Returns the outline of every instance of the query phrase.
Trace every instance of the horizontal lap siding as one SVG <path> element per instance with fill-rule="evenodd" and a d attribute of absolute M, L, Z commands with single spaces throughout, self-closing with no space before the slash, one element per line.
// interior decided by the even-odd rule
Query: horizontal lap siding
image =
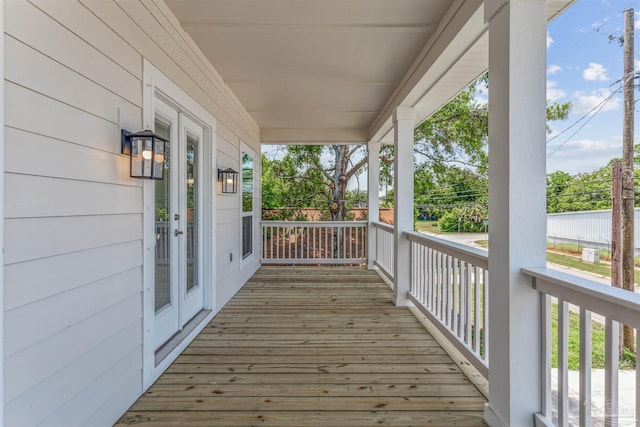
<path fill-rule="evenodd" d="M 58 414 L 78 425 L 93 415 L 109 395 L 133 378 L 141 379 L 141 267 L 142 187 L 128 178 L 127 159 L 119 153 L 119 126 L 137 128 L 141 127 L 141 58 L 133 58 L 138 65 L 137 75 L 128 70 L 27 1 L 13 1 L 6 6 L 6 115 L 5 240 L 5 389 L 6 425 L 52 425 Z M 100 383 L 107 396 L 93 396 L 93 403 L 82 402 L 86 392 L 95 383 Z M 128 368 L 122 372 L 121 360 L 126 360 Z"/>
<path fill-rule="evenodd" d="M 238 177 L 238 195 L 226 194 L 219 194 L 217 198 L 217 262 L 217 281 L 222 284 L 231 283 L 245 283 L 259 266 L 260 250 L 254 239 L 254 257 L 251 263 L 242 264 L 242 250 L 240 237 L 242 232 L 241 223 L 240 198 L 242 190 L 242 172 Z M 225 126 L 218 126 L 217 133 L 217 167 L 225 169 L 230 167 L 238 171 L 242 170 L 240 158 L 240 140 L 231 129 Z M 217 309 L 222 308 L 235 294 L 240 286 L 230 286 L 222 285 L 217 287 L 216 302 Z M 254 237 L 260 235 L 259 218 L 254 218 L 253 224 L 254 228 Z M 249 143 L 250 141 L 243 140 L 247 145 L 251 146 L 257 154 L 255 161 L 259 161 L 260 155 L 260 148 Z M 259 170 L 254 165 L 254 174 Z M 259 191 L 258 187 L 254 185 L 254 191 Z M 231 261 L 230 253 L 234 257 Z"/>
<path fill-rule="evenodd" d="M 140 393 L 142 384 L 142 182 L 128 178 L 128 158 L 120 154 L 119 128 L 142 129 L 143 60 L 147 59 L 217 118 L 217 163 L 239 168 L 239 145 L 241 138 L 259 152 L 257 127 L 187 35 L 176 30 L 177 23 L 162 1 L 84 1 L 14 0 L 5 4 L 5 88 L 6 94 L 5 151 L 5 424 L 10 425 L 107 425 L 115 421 Z M 220 298 L 227 300 L 242 284 L 239 268 L 239 195 L 219 197 L 218 246 L 235 252 L 233 264 L 218 250 L 217 276 L 226 278 Z"/>

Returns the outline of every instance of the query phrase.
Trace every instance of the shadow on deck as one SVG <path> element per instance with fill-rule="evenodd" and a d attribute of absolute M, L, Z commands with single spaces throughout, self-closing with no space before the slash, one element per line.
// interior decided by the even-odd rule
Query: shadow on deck
<path fill-rule="evenodd" d="M 116 425 L 201 426 L 447 426 L 482 426 L 483 396 L 408 309 L 392 305 L 390 290 L 375 272 L 355 268 L 263 267 L 220 312 L 198 337 L 143 396 L 123 416 Z"/>

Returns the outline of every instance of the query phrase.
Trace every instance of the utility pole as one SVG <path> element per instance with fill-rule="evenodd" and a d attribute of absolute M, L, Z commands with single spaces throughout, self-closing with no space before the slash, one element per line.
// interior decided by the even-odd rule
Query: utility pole
<path fill-rule="evenodd" d="M 624 96 L 623 158 L 622 175 L 623 179 L 622 196 L 622 236 L 623 289 L 634 291 L 634 189 L 633 178 L 634 156 L 633 142 L 634 138 L 634 27 L 634 9 L 627 9 L 624 16 L 625 20 L 624 39 L 624 74 L 623 78 Z M 635 349 L 633 329 L 625 324 L 624 329 L 624 346 L 634 353 Z"/>
<path fill-rule="evenodd" d="M 622 166 L 621 162 L 617 161 L 612 163 L 612 185 L 611 189 L 612 209 L 612 227 L 611 250 L 611 286 L 621 288 L 622 286 L 622 258 L 621 254 L 622 244 L 622 209 L 621 205 L 622 195 Z M 622 349 L 624 345 L 624 335 L 621 331 L 619 339 L 619 354 L 623 354 Z"/>
<path fill-rule="evenodd" d="M 617 161 L 612 163 L 612 186 L 611 190 L 612 208 L 612 228 L 611 251 L 612 266 L 611 267 L 611 282 L 612 286 L 622 288 L 622 259 L 621 255 L 622 241 L 622 211 L 621 207 L 622 191 L 622 167 L 621 162 Z"/>

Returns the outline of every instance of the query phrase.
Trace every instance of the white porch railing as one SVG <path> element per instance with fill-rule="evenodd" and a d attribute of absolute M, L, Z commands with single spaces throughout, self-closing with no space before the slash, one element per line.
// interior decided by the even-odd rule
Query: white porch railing
<path fill-rule="evenodd" d="M 316 222 L 308 221 L 262 221 L 262 264 L 360 264 L 366 262 L 367 237 L 367 223 L 359 221 L 322 221 Z"/>
<path fill-rule="evenodd" d="M 636 342 L 640 342 L 640 295 L 545 268 L 523 269 L 523 273 L 532 277 L 533 287 L 541 293 L 541 323 L 538 328 L 532 325 L 532 331 L 542 331 L 541 367 L 542 412 L 536 415 L 536 425 L 556 426 L 625 425 L 640 427 L 640 366 L 636 365 L 634 402 L 630 405 L 618 396 L 618 348 L 619 324 L 625 324 L 635 328 Z M 413 232 L 403 234 L 409 240 L 411 249 L 411 265 L 409 299 L 449 340 L 487 380 L 489 375 L 488 318 L 489 309 L 488 288 L 488 251 Z M 367 223 L 358 222 L 284 222 L 262 221 L 263 248 L 262 263 L 303 264 L 357 264 L 366 262 Z M 394 279 L 394 226 L 373 222 L 376 238 L 375 264 L 390 280 Z M 580 352 L 579 397 L 570 393 L 568 361 L 570 312 L 579 313 Z M 604 323 L 606 339 L 605 349 L 604 390 L 592 386 L 592 321 Z M 552 329 L 557 330 L 557 386 L 552 384 L 551 374 L 552 342 Z M 558 302 L 557 320 L 552 318 L 552 303 Z M 570 400 L 576 409 L 569 411 Z"/>
<path fill-rule="evenodd" d="M 542 394 L 542 412 L 536 415 L 538 425 L 555 425 L 562 426 L 573 425 L 640 426 L 640 367 L 636 363 L 635 382 L 635 402 L 619 399 L 618 392 L 619 329 L 622 323 L 635 328 L 636 344 L 640 341 L 638 331 L 640 327 L 640 295 L 627 291 L 546 268 L 527 268 L 522 273 L 532 276 L 532 286 L 541 293 L 541 319 L 542 343 L 541 347 L 542 373 L 541 384 Z M 579 374 L 578 414 L 571 414 L 569 408 L 570 399 L 568 375 L 568 341 L 570 312 L 579 312 L 580 367 Z M 605 324 L 605 347 L 604 390 L 592 388 L 592 321 Z M 557 300 L 557 364 L 558 368 L 557 407 L 552 407 L 552 395 L 555 390 L 551 380 L 552 318 L 552 297 Z M 557 423 L 552 415 L 557 410 Z"/>
<path fill-rule="evenodd" d="M 488 260 L 487 251 L 417 233 L 405 233 L 411 244 L 411 280 L 409 298 L 424 315 L 432 322 L 484 377 L 488 378 L 489 367 L 488 328 Z"/>
<path fill-rule="evenodd" d="M 394 227 L 390 225 L 378 222 L 372 222 L 371 224 L 376 230 L 376 251 L 374 261 L 374 263 L 379 269 L 388 279 L 393 280 L 394 276 Z"/>
<path fill-rule="evenodd" d="M 169 222 L 165 221 L 155 221 L 155 234 L 156 238 L 155 245 L 155 258 L 157 263 L 165 264 L 169 262 L 170 252 L 170 239 L 173 238 Z M 195 227 L 193 222 L 188 222 L 186 235 L 187 241 L 186 245 L 187 251 L 187 257 L 188 261 L 192 261 L 194 259 L 195 243 Z"/>

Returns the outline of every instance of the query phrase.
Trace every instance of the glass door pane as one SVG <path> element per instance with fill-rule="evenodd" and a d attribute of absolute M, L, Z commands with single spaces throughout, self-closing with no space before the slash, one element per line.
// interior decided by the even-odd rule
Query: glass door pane
<path fill-rule="evenodd" d="M 170 264 L 171 266 L 171 223 L 169 215 L 172 211 L 170 191 L 171 190 L 170 155 L 170 146 L 171 142 L 167 142 L 165 154 L 164 171 L 164 180 L 155 181 L 155 233 L 156 237 L 155 248 L 155 311 L 157 312 L 171 303 L 171 293 L 170 289 L 171 277 Z M 160 120 L 156 119 L 155 124 L 155 130 L 156 134 L 169 141 L 171 134 L 170 124 L 165 123 Z"/>
<path fill-rule="evenodd" d="M 243 259 L 248 257 L 252 252 L 252 231 L 253 227 L 252 222 L 253 217 L 250 215 L 242 217 L 242 253 Z"/>
<path fill-rule="evenodd" d="M 187 239 L 186 243 L 187 265 L 187 282 L 186 287 L 188 292 L 198 285 L 198 225 L 198 217 L 199 213 L 198 198 L 199 187 L 198 176 L 198 140 L 187 134 L 186 153 L 186 185 L 187 219 Z"/>
<path fill-rule="evenodd" d="M 252 232 L 253 226 L 252 222 L 253 214 L 253 201 L 254 193 L 253 170 L 253 157 L 244 151 L 242 153 L 242 258 L 245 259 L 249 257 L 253 252 L 252 244 L 253 240 Z"/>

